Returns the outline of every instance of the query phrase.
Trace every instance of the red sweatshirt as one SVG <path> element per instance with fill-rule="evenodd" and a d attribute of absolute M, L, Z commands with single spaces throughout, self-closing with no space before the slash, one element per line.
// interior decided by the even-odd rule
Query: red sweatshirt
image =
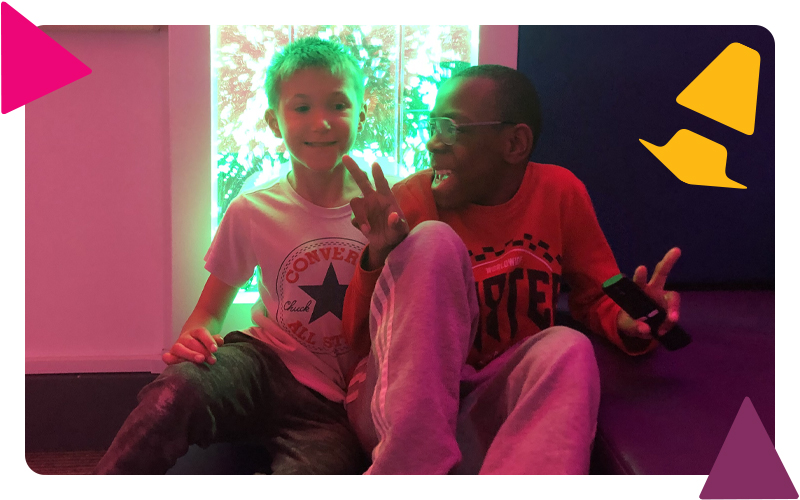
<path fill-rule="evenodd" d="M 607 279 L 619 273 L 613 254 L 601 230 L 585 187 L 571 172 L 559 166 L 529 163 L 520 188 L 511 200 L 499 206 L 471 206 L 456 211 L 436 209 L 431 188 L 432 172 L 428 170 L 420 172 L 396 184 L 393 191 L 411 228 L 426 220 L 440 220 L 450 225 L 465 243 L 471 258 L 480 310 L 479 330 L 467 362 L 480 369 L 509 347 L 525 338 L 553 325 L 556 305 L 562 281 L 570 284 L 569 307 L 574 317 L 595 332 L 601 334 L 629 354 L 639 354 L 656 347 L 653 340 L 643 349 L 630 350 L 622 341 L 617 330 L 617 318 L 620 308 L 603 293 L 601 285 Z M 369 272 L 358 266 L 348 289 L 344 304 L 343 325 L 345 338 L 360 354 L 367 355 L 369 347 L 369 310 L 372 292 L 382 269 Z"/>

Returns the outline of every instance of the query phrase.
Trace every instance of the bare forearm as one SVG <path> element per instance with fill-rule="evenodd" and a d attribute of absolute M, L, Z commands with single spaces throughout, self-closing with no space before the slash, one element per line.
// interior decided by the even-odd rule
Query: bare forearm
<path fill-rule="evenodd" d="M 219 335 L 222 323 L 237 291 L 236 287 L 230 286 L 218 279 L 214 275 L 210 275 L 203 290 L 196 306 L 183 326 L 177 340 L 169 351 L 163 354 L 162 358 L 166 364 L 174 364 L 186 361 L 214 364 L 216 360 L 214 354 L 219 346 L 224 345 L 224 340 Z"/>
<path fill-rule="evenodd" d="M 219 334 L 224 320 L 224 314 L 222 317 L 212 314 L 200 307 L 196 307 L 187 320 L 181 329 L 181 333 L 198 328 L 203 328 L 213 335 Z"/>
<path fill-rule="evenodd" d="M 207 282 L 195 307 L 181 330 L 181 333 L 200 328 L 206 329 L 212 335 L 217 335 L 220 331 L 228 310 L 239 288 L 237 288 L 226 284 L 212 275 L 210 275 Z"/>

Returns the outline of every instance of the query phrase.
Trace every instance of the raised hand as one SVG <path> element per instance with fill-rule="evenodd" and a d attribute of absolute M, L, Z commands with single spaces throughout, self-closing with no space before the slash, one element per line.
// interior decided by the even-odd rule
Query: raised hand
<path fill-rule="evenodd" d="M 667 317 L 659 328 L 657 335 L 663 335 L 677 323 L 680 315 L 680 297 L 677 292 L 664 290 L 665 283 L 670 272 L 675 263 L 681 255 L 680 249 L 676 247 L 668 251 L 664 257 L 657 265 L 649 282 L 647 280 L 647 270 L 645 266 L 636 267 L 632 280 L 639 286 L 667 312 Z M 650 327 L 645 323 L 634 319 L 623 310 L 618 317 L 618 329 L 630 336 L 650 339 Z"/>
<path fill-rule="evenodd" d="M 378 163 L 373 163 L 372 170 L 375 187 L 372 186 L 366 173 L 362 171 L 351 157 L 345 155 L 342 161 L 362 192 L 362 197 L 352 199 L 350 203 L 353 213 L 353 225 L 361 231 L 369 241 L 369 265 L 371 270 L 381 266 L 392 249 L 400 243 L 405 238 L 409 231 L 409 227 L 400 208 Z"/>
<path fill-rule="evenodd" d="M 187 361 L 193 362 L 199 364 L 206 362 L 213 364 L 217 361 L 213 354 L 217 351 L 217 347 L 224 344 L 223 338 L 219 335 L 211 335 L 209 331 L 204 328 L 195 328 L 181 333 L 178 339 L 169 351 L 162 355 L 162 360 L 169 365 Z"/>

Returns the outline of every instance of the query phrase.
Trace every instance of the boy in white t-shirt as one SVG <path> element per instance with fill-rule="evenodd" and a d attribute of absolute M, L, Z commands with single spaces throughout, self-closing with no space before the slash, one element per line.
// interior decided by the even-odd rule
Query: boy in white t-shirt
<path fill-rule="evenodd" d="M 342 337 L 341 320 L 345 292 L 367 239 L 351 225 L 349 201 L 361 192 L 342 161 L 365 122 L 364 76 L 356 60 L 336 43 L 306 37 L 291 44 L 273 59 L 265 82 L 270 106 L 264 118 L 275 135 L 283 139 L 292 161 L 290 174 L 265 187 L 245 192 L 231 202 L 205 258 L 210 275 L 197 304 L 172 348 L 162 357 L 169 367 L 139 393 L 139 404 L 126 421 L 94 472 L 99 473 L 165 473 L 193 443 L 205 447 L 215 442 L 246 440 L 262 444 L 271 459 L 271 473 L 313 474 L 363 473 L 366 459 L 351 428 L 343 404 L 347 387 L 346 378 L 358 358 Z M 258 268 L 260 299 L 251 310 L 255 327 L 220 337 L 220 326 L 238 290 Z"/>

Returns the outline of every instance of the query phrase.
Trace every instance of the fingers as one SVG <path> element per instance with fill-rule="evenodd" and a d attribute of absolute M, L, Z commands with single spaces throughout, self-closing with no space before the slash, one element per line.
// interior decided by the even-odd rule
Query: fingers
<path fill-rule="evenodd" d="M 376 161 L 372 166 L 373 178 L 377 192 L 390 198 L 390 204 L 398 209 L 390 213 L 388 217 L 388 225 L 391 229 L 404 235 L 409 232 L 408 225 L 397 207 L 397 203 L 393 193 L 389 184 L 385 177 L 379 164 Z"/>
<path fill-rule="evenodd" d="M 366 236 L 368 236 L 371 228 L 368 221 L 366 204 L 366 200 L 363 198 L 355 198 L 350 201 L 351 209 L 353 213 L 352 219 L 352 224 Z"/>
<path fill-rule="evenodd" d="M 680 315 L 680 296 L 677 292 L 671 291 L 665 293 L 664 297 L 666 302 L 667 320 L 673 324 L 678 322 Z"/>
<path fill-rule="evenodd" d="M 360 230 L 360 226 L 357 220 L 356 219 L 354 214 L 351 214 L 351 225 L 358 230 Z M 351 212 L 352 210 L 352 202 L 351 204 Z"/>
<path fill-rule="evenodd" d="M 656 334 L 660 336 L 665 334 L 677 323 L 680 318 L 680 296 L 678 292 L 671 291 L 667 292 L 660 292 L 658 296 L 654 296 L 652 287 L 648 293 L 664 307 L 667 313 L 666 319 L 659 327 Z M 618 330 L 625 335 L 647 339 L 652 338 L 650 334 L 650 327 L 645 322 L 634 319 L 624 311 L 620 311 L 617 321 Z M 646 272 L 642 266 L 636 270 L 634 277 L 643 280 L 646 276 Z"/>
<path fill-rule="evenodd" d="M 657 334 L 661 336 L 667 333 L 677 323 L 679 319 L 680 297 L 678 293 L 673 291 L 663 293 L 663 299 L 667 313 L 666 319 L 659 328 Z"/>
<path fill-rule="evenodd" d="M 206 354 L 204 354 L 186 346 L 179 341 L 174 344 L 169 352 L 175 357 L 183 361 L 190 361 L 198 364 L 203 363 L 206 359 Z"/>
<path fill-rule="evenodd" d="M 407 235 L 409 231 L 409 227 L 407 221 L 400 216 L 397 212 L 391 212 L 388 218 L 389 227 L 400 235 L 403 236 Z"/>
<path fill-rule="evenodd" d="M 380 166 L 376 161 L 372 165 L 372 172 L 376 190 L 380 193 L 392 196 L 391 189 L 384 175 Z"/>
<path fill-rule="evenodd" d="M 183 360 L 199 363 L 207 362 L 210 364 L 215 364 L 217 358 L 212 354 L 218 350 L 218 342 L 224 342 L 220 335 L 213 336 L 204 328 L 192 329 L 181 334 L 176 342 L 169 351 L 172 355 Z"/>
<path fill-rule="evenodd" d="M 675 247 L 668 251 L 662 260 L 657 264 L 650 281 L 650 285 L 660 290 L 663 290 L 668 276 L 673 266 L 681 255 L 681 252 L 679 248 Z"/>
<path fill-rule="evenodd" d="M 363 194 L 366 195 L 374 191 L 372 186 L 366 173 L 361 170 L 353 159 L 348 155 L 344 155 L 342 158 L 342 162 L 347 170 L 351 175 Z"/>
<path fill-rule="evenodd" d="M 211 333 L 204 329 L 196 329 L 189 332 L 194 339 L 199 341 L 208 352 L 208 353 L 212 353 L 217 351 L 217 344 Z"/>
<path fill-rule="evenodd" d="M 214 340 L 217 346 L 221 346 L 224 345 L 224 340 L 222 336 L 220 335 L 213 335 L 212 337 Z"/>
<path fill-rule="evenodd" d="M 170 352 L 166 352 L 162 354 L 162 360 L 165 364 L 170 365 L 171 365 L 186 361 L 187 360 L 185 360 L 174 355 Z"/>
<path fill-rule="evenodd" d="M 391 212 L 388 217 L 388 223 L 391 228 L 394 229 L 399 226 L 401 222 L 401 218 L 397 212 Z"/>
<path fill-rule="evenodd" d="M 645 323 L 634 319 L 624 311 L 620 311 L 617 321 L 618 330 L 627 336 L 647 339 L 651 338 L 649 334 L 650 330 L 649 326 Z"/>
<path fill-rule="evenodd" d="M 647 283 L 647 270 L 645 266 L 638 266 L 635 271 L 631 280 L 640 287 L 644 289 Z"/>

